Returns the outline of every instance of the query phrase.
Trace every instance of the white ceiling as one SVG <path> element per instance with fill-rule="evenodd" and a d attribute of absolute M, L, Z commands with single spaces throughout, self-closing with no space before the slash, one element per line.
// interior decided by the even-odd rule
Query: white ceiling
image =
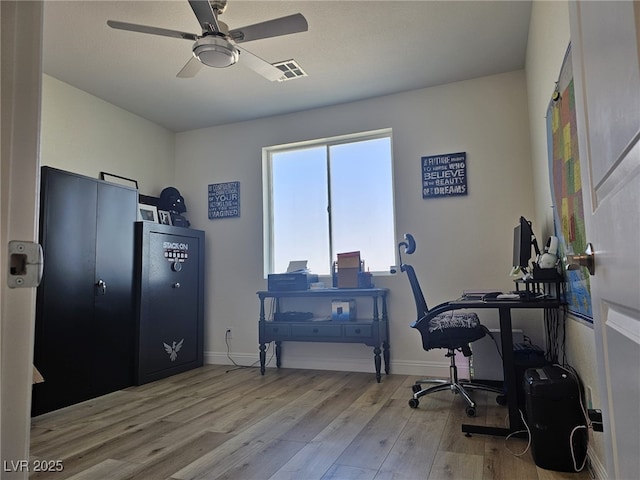
<path fill-rule="evenodd" d="M 219 18 L 232 29 L 299 12 L 306 16 L 309 32 L 245 43 L 241 46 L 271 63 L 294 58 L 310 76 L 286 82 L 270 82 L 240 63 L 225 69 L 204 67 L 194 79 L 182 79 L 175 76 L 191 56 L 192 41 L 111 29 L 105 23 L 109 19 L 201 34 L 200 27 L 187 1 L 47 1 L 44 10 L 44 72 L 69 84 L 174 131 L 183 131 L 320 107 L 505 72 L 524 68 L 531 5 L 531 1 L 327 1 L 323 0 L 273 1 L 230 0 L 225 13 Z"/>

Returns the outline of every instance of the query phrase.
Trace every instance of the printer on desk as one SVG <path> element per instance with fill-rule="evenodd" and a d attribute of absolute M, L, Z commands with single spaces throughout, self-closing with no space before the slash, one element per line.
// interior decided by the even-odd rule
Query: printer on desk
<path fill-rule="evenodd" d="M 310 284 L 318 281 L 318 275 L 314 274 L 298 272 L 296 273 L 268 274 L 268 291 L 286 291 L 305 290 L 309 289 Z"/>
<path fill-rule="evenodd" d="M 309 273 L 307 266 L 307 260 L 301 261 L 292 261 L 290 262 L 286 273 L 274 274 L 268 274 L 268 291 L 289 291 L 306 290 L 310 288 L 310 284 L 318 282 L 318 275 Z"/>

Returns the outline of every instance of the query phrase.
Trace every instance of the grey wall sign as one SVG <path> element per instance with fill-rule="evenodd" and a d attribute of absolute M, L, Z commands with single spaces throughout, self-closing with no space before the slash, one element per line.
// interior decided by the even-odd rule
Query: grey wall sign
<path fill-rule="evenodd" d="M 467 183 L 466 156 L 466 152 L 421 157 L 422 177 L 422 198 L 444 197 L 464 195 L 468 193 Z"/>
<path fill-rule="evenodd" d="M 208 185 L 208 219 L 214 219 L 236 217 L 240 217 L 240 181 L 235 181 Z"/>

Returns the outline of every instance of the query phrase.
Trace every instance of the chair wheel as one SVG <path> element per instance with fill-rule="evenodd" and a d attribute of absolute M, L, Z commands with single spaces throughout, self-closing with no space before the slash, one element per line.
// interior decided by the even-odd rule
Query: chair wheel
<path fill-rule="evenodd" d="M 413 398 L 409 400 L 408 403 L 411 408 L 417 408 L 419 404 L 419 400 L 414 398 Z"/>
<path fill-rule="evenodd" d="M 502 395 L 502 394 L 496 396 L 496 401 L 498 405 L 503 406 L 507 405 L 507 400 L 506 395 Z"/>
<path fill-rule="evenodd" d="M 475 417 L 476 413 L 476 409 L 474 407 L 468 406 L 467 406 L 465 410 L 466 413 L 468 417 Z"/>
<path fill-rule="evenodd" d="M 416 393 L 422 390 L 422 388 L 420 384 L 414 384 L 412 387 L 413 394 L 414 393 Z"/>

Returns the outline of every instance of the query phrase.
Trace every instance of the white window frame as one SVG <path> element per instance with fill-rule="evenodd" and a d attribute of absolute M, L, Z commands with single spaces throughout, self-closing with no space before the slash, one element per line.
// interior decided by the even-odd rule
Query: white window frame
<path fill-rule="evenodd" d="M 271 273 L 282 273 L 274 272 L 273 261 L 273 237 L 272 233 L 273 217 L 271 208 L 272 202 L 271 161 L 272 154 L 313 147 L 326 146 L 327 151 L 333 146 L 383 138 L 388 138 L 390 142 L 391 156 L 391 166 L 390 177 L 392 193 L 392 227 L 394 239 L 394 245 L 392 245 L 393 257 L 395 259 L 395 226 L 396 219 L 395 210 L 395 185 L 393 175 L 393 145 L 392 128 L 378 130 L 324 138 L 266 147 L 262 148 L 263 196 L 263 265 L 264 279 Z M 370 272 L 376 274 L 389 274 L 389 270 Z"/>

